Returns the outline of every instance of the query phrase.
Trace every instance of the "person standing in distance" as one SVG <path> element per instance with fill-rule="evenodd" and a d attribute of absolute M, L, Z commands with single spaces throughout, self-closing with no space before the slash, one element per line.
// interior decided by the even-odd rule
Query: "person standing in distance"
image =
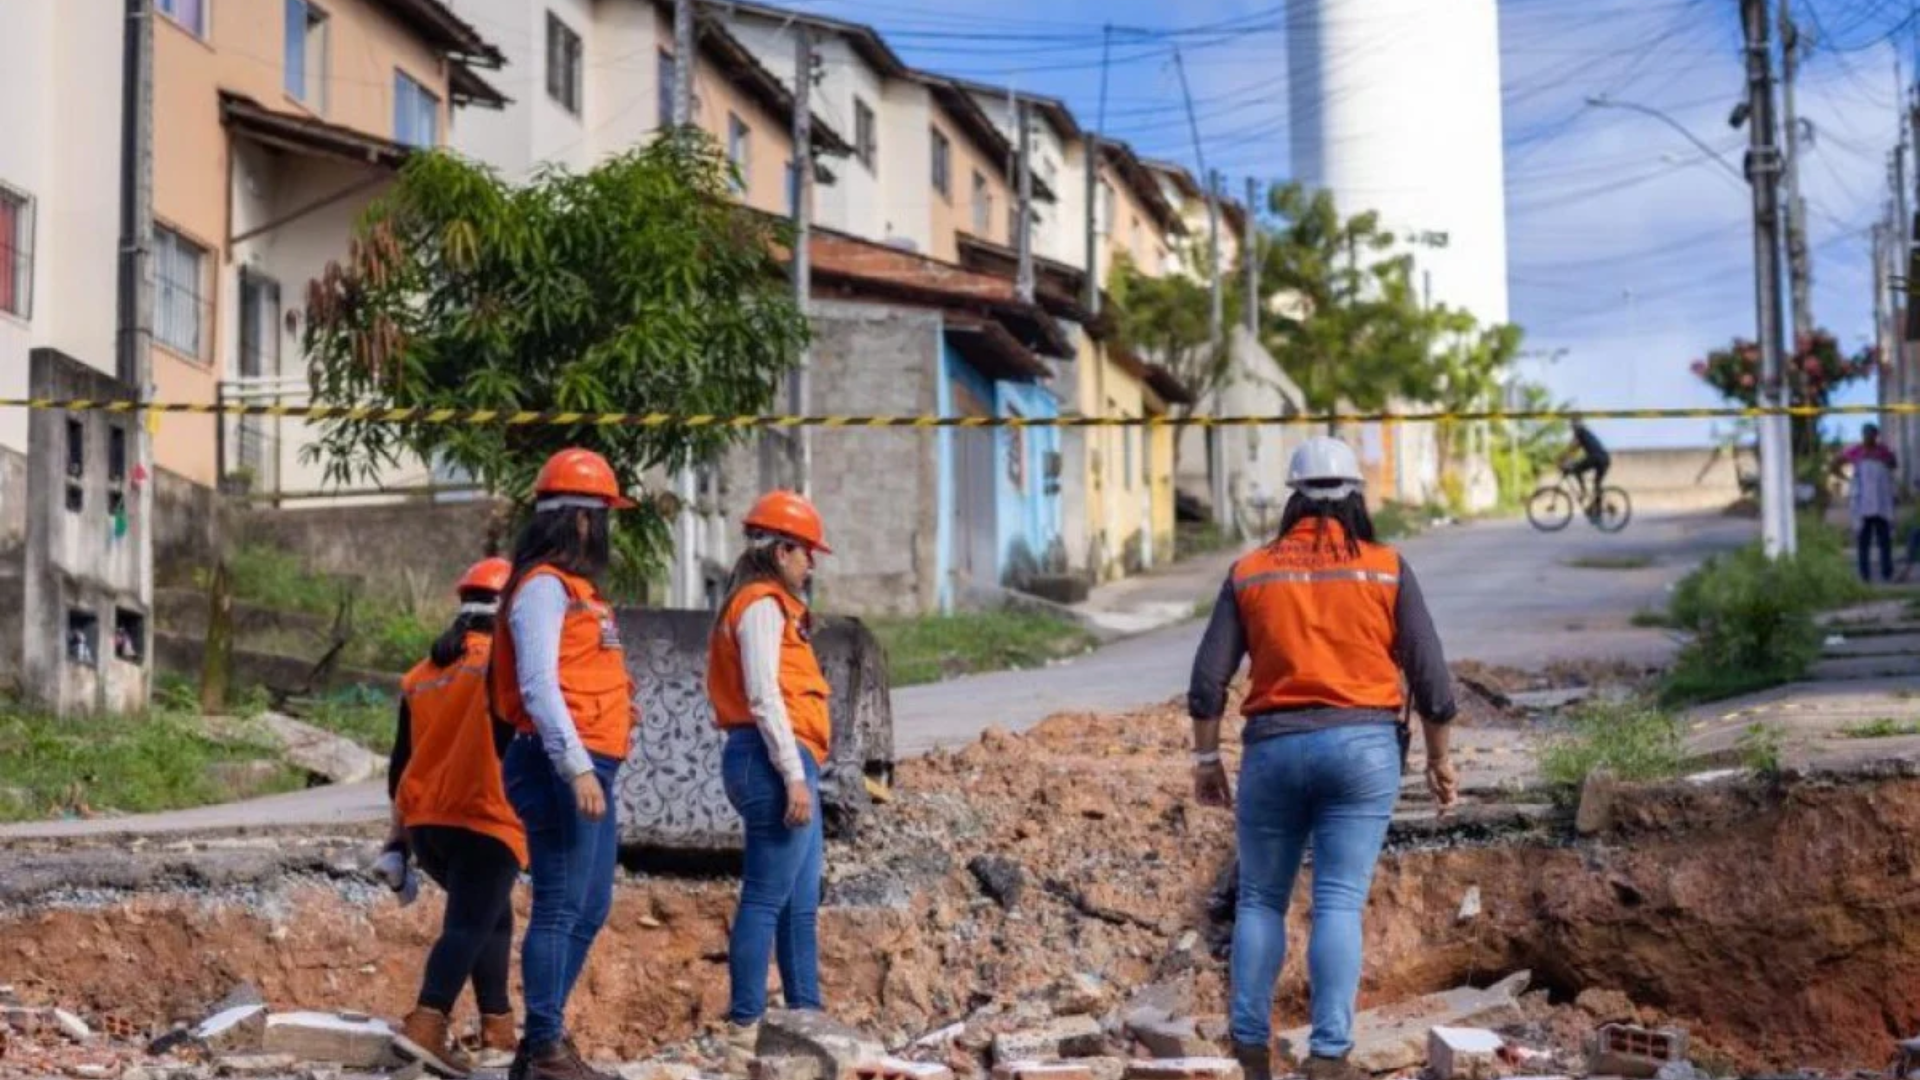
<path fill-rule="evenodd" d="M 516 730 L 502 763 L 507 796 L 527 830 L 532 881 L 532 909 L 521 952 L 526 1026 L 510 1076 L 515 1080 L 605 1080 L 586 1064 L 565 1027 L 565 1006 L 610 910 L 619 833 L 612 799 L 617 772 L 629 754 L 635 722 L 633 691 L 613 610 L 596 585 L 610 562 L 610 511 L 632 507 L 604 457 L 576 447 L 558 452 L 544 465 L 536 480 L 534 514 L 518 538 L 488 679 L 494 717 Z"/>
<path fill-rule="evenodd" d="M 717 723 L 727 734 L 721 765 L 724 790 L 745 826 L 745 858 L 739 903 L 730 938 L 731 997 L 727 1038 L 729 1072 L 744 1076 L 753 1057 L 760 1022 L 766 1010 L 770 953 L 777 957 L 785 1006 L 796 1011 L 821 1009 L 816 925 L 823 866 L 823 832 L 819 803 L 820 771 L 831 751 L 830 690 L 811 645 L 813 618 L 805 598 L 818 555 L 831 554 L 819 513 L 803 496 L 778 490 L 761 498 L 745 518 L 746 548 L 733 569 L 726 597 L 709 638 L 708 690 Z"/>
<path fill-rule="evenodd" d="M 1230 807 L 1235 800 L 1220 753 L 1220 726 L 1230 683 L 1245 658 L 1251 660 L 1237 810 L 1238 902 L 1231 957 L 1231 1031 L 1235 1054 L 1249 1080 L 1271 1080 L 1272 996 L 1287 948 L 1285 918 L 1296 877 L 1309 844 L 1314 854 L 1312 929 L 1308 952 L 1312 1034 L 1304 1070 L 1307 1080 L 1367 1080 L 1367 1073 L 1347 1061 L 1362 963 L 1361 914 L 1400 786 L 1400 746 L 1396 731 L 1409 688 L 1425 734 L 1428 783 L 1441 810 L 1450 809 L 1458 794 L 1446 726 L 1457 712 L 1441 644 L 1410 568 L 1394 550 L 1378 543 L 1362 494 L 1363 476 L 1352 449 L 1337 439 L 1316 436 L 1297 449 L 1289 466 L 1290 497 L 1276 539 L 1237 562 L 1221 591 L 1194 663 L 1188 704 L 1193 723 L 1196 799 L 1205 806 Z"/>

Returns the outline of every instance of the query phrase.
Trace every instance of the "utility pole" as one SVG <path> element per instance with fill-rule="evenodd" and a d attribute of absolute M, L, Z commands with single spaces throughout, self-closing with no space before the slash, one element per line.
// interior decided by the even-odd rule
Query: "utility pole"
<path fill-rule="evenodd" d="M 151 343 L 155 297 L 151 266 L 153 224 L 154 48 L 151 0 L 125 0 L 122 96 L 116 358 L 116 376 L 142 403 L 152 400 Z M 152 596 L 154 476 L 151 415 L 144 415 L 131 431 L 133 456 L 128 474 L 148 480 L 134 485 L 138 525 L 133 531 L 140 603 L 151 610 Z M 150 639 L 138 643 L 142 656 L 152 656 Z M 150 680 L 142 685 L 143 703 L 151 688 Z M 225 416 L 215 416 L 215 423 L 224 426 Z"/>
<path fill-rule="evenodd" d="M 1205 184 L 1209 225 L 1208 271 L 1212 302 L 1210 315 L 1209 364 L 1218 362 L 1224 331 L 1224 310 L 1220 276 L 1218 231 L 1220 186 L 1219 177 L 1207 167 L 1192 96 L 1180 47 L 1174 47 L 1174 59 L 1182 90 L 1198 168 L 1198 178 Z M 1225 467 L 1224 441 L 1218 428 L 1209 427 L 1206 431 L 1211 489 L 1215 523 L 1224 530 L 1230 530 L 1233 523 Z M 1216 387 L 1211 405 L 1214 416 L 1219 414 L 1219 395 Z"/>
<path fill-rule="evenodd" d="M 792 261 L 792 273 L 796 306 L 804 319 L 810 312 L 810 243 L 813 176 L 811 96 L 815 59 L 811 26 L 799 22 L 794 25 L 796 43 L 793 132 L 794 153 L 793 214 L 795 233 Z M 794 486 L 803 496 L 811 494 L 811 442 L 808 428 L 799 425 L 788 432 Z M 803 346 L 796 368 L 789 375 L 789 413 L 795 416 L 807 415 L 810 396 L 810 348 Z"/>
<path fill-rule="evenodd" d="M 1086 237 L 1085 305 L 1091 314 L 1099 315 L 1101 306 L 1101 284 L 1099 278 L 1099 252 L 1098 201 L 1102 151 L 1099 131 L 1104 128 L 1107 97 L 1112 30 L 1110 24 L 1103 27 L 1103 44 L 1098 118 L 1095 131 L 1086 133 L 1084 140 L 1085 171 Z"/>
<path fill-rule="evenodd" d="M 1211 293 L 1210 330 L 1214 348 L 1219 349 L 1224 336 L 1224 300 L 1220 232 L 1221 205 L 1223 197 L 1222 178 L 1217 170 L 1208 175 L 1209 245 L 1209 269 Z"/>
<path fill-rule="evenodd" d="M 1260 231 L 1257 227 L 1257 210 L 1260 191 L 1258 179 L 1249 177 L 1246 184 L 1248 213 L 1243 244 L 1243 259 L 1246 265 L 1246 305 L 1245 322 L 1249 334 L 1257 344 L 1259 338 L 1260 327 L 1259 256 Z"/>
<path fill-rule="evenodd" d="M 1762 366 L 1759 405 L 1776 410 L 1782 406 L 1783 313 L 1780 292 L 1780 212 L 1778 190 L 1781 167 L 1773 105 L 1771 61 L 1766 0 L 1741 0 L 1747 57 L 1749 146 L 1745 168 L 1753 194 L 1757 327 Z M 1786 416 L 1773 413 L 1760 418 L 1762 531 L 1764 548 L 1769 557 L 1792 555 L 1796 549 L 1792 451 Z"/>
<path fill-rule="evenodd" d="M 1787 245 L 1794 347 L 1792 351 L 1797 354 L 1801 342 L 1809 339 L 1815 328 L 1811 308 L 1811 263 L 1806 230 L 1806 207 L 1800 191 L 1801 130 L 1796 108 L 1795 88 L 1804 42 L 1791 17 L 1791 0 L 1780 0 L 1779 23 L 1783 53 L 1782 98 L 1784 124 Z"/>
<path fill-rule="evenodd" d="M 689 460 L 677 467 L 674 480 L 680 507 L 677 513 L 673 581 L 677 595 L 671 597 L 676 608 L 690 609 L 706 607 L 700 584 L 698 543 L 699 520 L 695 508 L 697 488 L 693 463 Z M 673 95 L 673 119 L 677 129 L 688 129 L 693 123 L 693 90 L 697 56 L 695 29 L 695 0 L 674 0 L 675 63 Z"/>
<path fill-rule="evenodd" d="M 1032 186 L 1030 108 L 1028 100 L 1021 97 L 1016 103 L 1014 115 L 1018 130 L 1018 201 L 1015 242 L 1018 256 L 1016 283 L 1017 295 L 1025 302 L 1032 303 L 1036 293 L 1035 272 L 1031 225 L 1033 190 Z"/>
<path fill-rule="evenodd" d="M 1873 315 L 1878 368 L 1876 372 L 1877 402 L 1881 410 L 1879 420 L 1883 429 L 1896 436 L 1892 441 L 1904 451 L 1904 445 L 1898 436 L 1903 434 L 1904 426 L 1893 426 L 1893 418 L 1886 411 L 1889 404 L 1896 400 L 1893 390 L 1890 320 L 1889 315 L 1889 250 L 1893 233 L 1888 221 L 1875 222 L 1872 229 L 1873 289 Z"/>

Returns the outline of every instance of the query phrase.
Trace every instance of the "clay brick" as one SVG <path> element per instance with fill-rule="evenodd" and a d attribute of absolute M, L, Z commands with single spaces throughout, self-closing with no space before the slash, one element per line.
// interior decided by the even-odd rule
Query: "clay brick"
<path fill-rule="evenodd" d="M 1430 1030 L 1427 1065 L 1436 1080 L 1492 1080 L 1499 1067 L 1499 1052 L 1504 1043 L 1499 1035 L 1484 1029 L 1437 1026 Z"/>
<path fill-rule="evenodd" d="M 1126 1080 L 1242 1080 L 1243 1073 L 1240 1065 L 1232 1059 L 1212 1057 L 1189 1057 L 1136 1061 L 1130 1064 L 1125 1074 Z"/>
<path fill-rule="evenodd" d="M 1658 1074 L 1662 1065 L 1686 1061 L 1688 1039 L 1685 1031 L 1671 1028 L 1651 1029 L 1625 1024 L 1611 1024 L 1600 1027 L 1589 1070 L 1594 1074 L 1638 1078 L 1652 1078 Z"/>

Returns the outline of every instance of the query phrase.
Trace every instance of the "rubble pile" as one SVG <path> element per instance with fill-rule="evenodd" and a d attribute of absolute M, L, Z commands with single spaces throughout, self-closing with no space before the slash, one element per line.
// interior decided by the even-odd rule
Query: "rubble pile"
<path fill-rule="evenodd" d="M 1362 1026 L 1388 1041 L 1383 1074 L 1433 1069 L 1436 1053 L 1462 1078 L 1583 1074 L 1602 1026 L 1621 1025 L 1621 1047 L 1653 1046 L 1660 1031 L 1686 1029 L 1690 1067 L 1725 1076 L 1738 1066 L 1860 1065 L 1886 1057 L 1889 1018 L 1920 1017 L 1920 990 L 1906 975 L 1920 951 L 1920 896 L 1905 870 L 1920 839 L 1920 778 L 1892 775 L 1785 787 L 1773 780 L 1621 793 L 1616 828 L 1577 843 L 1570 819 L 1496 827 L 1498 807 L 1394 831 L 1369 904 Z M 858 1033 L 858 1053 L 823 1058 L 802 1036 L 761 1048 L 765 1080 L 1227 1080 L 1224 950 L 1231 938 L 1231 903 L 1209 903 L 1231 872 L 1232 818 L 1191 802 L 1185 715 L 1171 705 L 1123 716 L 1061 715 L 1022 737 L 994 731 L 966 749 L 902 763 L 891 799 L 830 853 L 821 939 L 823 986 L 836 1018 Z M 168 853 L 168 872 L 135 889 L 124 847 L 33 853 L 38 894 L 0 893 L 0 973 L 37 1006 L 63 1005 L 102 1036 L 77 1044 L 54 1028 L 9 1034 L 0 1074 L 58 1075 L 73 1067 L 159 1076 L 256 1054 L 213 1046 L 222 1031 L 261 1028 L 261 1055 L 279 1017 L 317 1013 L 350 1027 L 405 1013 L 440 915 L 433 895 L 406 910 L 320 854 L 240 859 L 233 839 Z M 649 1080 L 687 1080 L 719 1069 L 732 883 L 628 875 L 575 1002 L 574 1027 L 586 1055 Z M 1283 973 L 1275 1020 L 1282 1031 L 1305 1017 L 1304 947 L 1294 948 Z M 95 886 L 56 886 L 61 859 L 102 864 Z M 1305 876 L 1288 935 L 1304 946 L 1309 912 Z M 241 978 L 259 985 L 259 1002 L 222 999 Z M 1659 1061 L 1647 1076 L 1675 1080 L 1684 1062 Z M 1729 991 L 1731 986 L 1793 986 L 1781 995 Z M 193 869 L 218 855 L 215 884 Z M 236 1008 L 216 1030 L 180 1039 Z M 1531 984 L 1500 980 L 1530 969 Z"/>

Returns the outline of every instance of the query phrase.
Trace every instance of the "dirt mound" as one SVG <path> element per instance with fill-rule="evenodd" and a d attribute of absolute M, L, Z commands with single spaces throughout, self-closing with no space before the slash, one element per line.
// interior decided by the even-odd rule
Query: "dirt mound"
<path fill-rule="evenodd" d="M 1685 1023 L 1708 1053 L 1747 1067 L 1884 1065 L 1890 1042 L 1920 1022 L 1920 867 L 1920 779 L 1897 775 L 1853 782 L 1686 790 L 1686 802 L 1644 792 L 1634 835 L 1574 846 L 1569 833 L 1507 835 L 1466 824 L 1398 830 L 1369 902 L 1364 1006 L 1527 969 L 1562 1002 L 1588 989 L 1626 990 L 1649 1016 Z M 1199 1014 L 1223 1012 L 1224 966 L 1208 947 L 1227 938 L 1208 900 L 1231 860 L 1232 819 L 1191 804 L 1185 719 L 1171 707 L 1127 716 L 1063 715 L 1022 738 L 993 731 L 971 748 L 902 764 L 895 801 L 876 812 L 857 840 L 834 845 L 822 932 L 824 987 L 837 1015 L 897 1044 L 995 1003 L 1030 1001 L 1063 977 L 1091 973 L 1122 989 L 1169 981 L 1188 982 Z M 207 891 L 184 885 L 132 896 L 99 894 L 0 913 L 0 978 L 24 996 L 150 1026 L 197 1017 L 235 982 L 249 978 L 277 1005 L 403 1013 L 439 918 L 437 897 L 401 911 L 381 892 L 349 881 L 296 873 L 262 886 Z M 630 1060 L 714 1026 L 723 1016 L 731 884 L 640 877 L 625 881 L 576 1001 L 575 1021 L 586 1047 Z M 1291 1025 L 1304 1013 L 1304 949 L 1288 959 L 1276 1018 Z M 1306 941 L 1306 883 L 1291 918 L 1292 941 Z M 1479 915 L 1460 917 L 1471 889 L 1479 893 Z M 1702 806 L 1701 799 L 1726 799 L 1726 814 Z"/>

